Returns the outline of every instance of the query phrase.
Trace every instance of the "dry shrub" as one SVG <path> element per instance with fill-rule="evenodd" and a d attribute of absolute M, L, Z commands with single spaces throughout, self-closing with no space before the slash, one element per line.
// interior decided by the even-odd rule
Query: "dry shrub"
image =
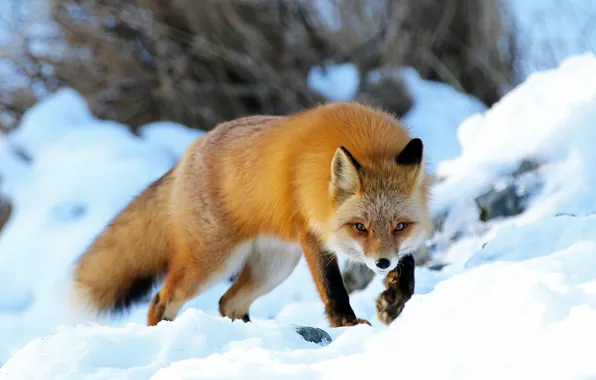
<path fill-rule="evenodd" d="M 38 100 L 34 93 L 24 88 L 18 88 L 11 91 L 4 91 L 0 93 L 0 132 L 8 132 L 17 126 L 21 117 L 25 111 L 35 104 Z"/>
<path fill-rule="evenodd" d="M 276 0 L 52 0 L 52 17 L 60 33 L 48 44 L 52 53 L 35 56 L 39 65 L 46 67 L 44 80 L 52 86 L 67 85 L 83 94 L 98 117 L 120 121 L 135 128 L 153 120 L 171 120 L 196 128 L 208 130 L 221 121 L 256 113 L 285 114 L 322 102 L 323 98 L 308 87 L 306 77 L 313 66 L 328 63 L 352 62 L 359 67 L 362 78 L 357 100 L 387 108 L 401 116 L 410 108 L 412 101 L 400 78 L 386 78 L 374 84 L 365 82 L 367 72 L 379 67 L 413 66 L 425 78 L 446 82 L 461 90 L 475 95 L 490 106 L 515 82 L 515 45 L 508 17 L 499 0 L 383 0 L 372 2 L 365 0 L 327 0 L 328 7 L 321 13 L 322 1 Z"/>
<path fill-rule="evenodd" d="M 306 77 L 311 66 L 321 61 L 322 53 L 308 31 L 316 25 L 316 21 L 309 18 L 298 3 L 250 1 L 212 0 L 207 1 L 181 0 L 170 1 L 162 0 L 54 0 L 54 14 L 72 51 L 56 67 L 56 74 L 66 83 L 85 95 L 95 113 L 104 118 L 114 119 L 135 126 L 158 119 L 173 120 L 195 128 L 209 129 L 219 122 L 253 113 L 284 114 L 324 101 L 306 85 Z"/>
<path fill-rule="evenodd" d="M 506 91 L 519 82 L 517 75 L 518 53 L 513 19 L 509 14 L 504 1 L 496 0 L 443 0 L 434 2 L 435 6 L 430 4 L 425 7 L 422 2 L 417 2 L 421 6 L 412 8 L 412 17 L 418 24 L 410 27 L 426 29 L 428 33 L 411 33 L 415 36 L 411 41 L 418 49 L 413 48 L 409 60 L 404 64 L 416 67 L 424 78 L 442 81 L 475 96 L 490 106 L 499 100 Z M 430 46 L 430 49 L 419 48 L 423 46 Z M 387 52 L 393 50 L 388 46 Z"/>
<path fill-rule="evenodd" d="M 361 0 L 335 0 L 338 4 L 336 14 L 357 14 L 364 18 L 372 12 L 378 16 L 370 19 L 368 23 L 353 23 L 358 28 L 367 30 L 359 33 L 369 41 L 367 48 L 356 51 L 351 60 L 358 63 L 363 75 L 376 67 L 391 67 L 410 66 L 415 68 L 423 78 L 447 83 L 459 90 L 475 96 L 489 106 L 495 103 L 512 87 L 519 82 L 518 72 L 519 54 L 515 32 L 515 23 L 504 0 L 389 0 L 377 2 L 373 5 Z"/>
<path fill-rule="evenodd" d="M 3 0 L 3 6 L 0 15 L 0 89 L 0 132 L 5 132 L 17 126 L 22 114 L 49 91 L 55 91 L 57 83 L 51 74 L 52 68 L 39 58 L 39 45 L 49 38 L 53 40 L 51 34 L 40 24 L 44 22 L 43 13 L 40 9 L 43 2 L 48 0 Z"/>

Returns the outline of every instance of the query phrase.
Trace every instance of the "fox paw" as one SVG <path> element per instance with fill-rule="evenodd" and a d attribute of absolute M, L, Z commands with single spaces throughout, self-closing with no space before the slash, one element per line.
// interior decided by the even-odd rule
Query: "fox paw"
<path fill-rule="evenodd" d="M 360 324 L 366 324 L 370 326 L 371 326 L 370 322 L 366 320 L 358 318 L 355 319 L 349 322 L 344 323 L 344 326 L 354 326 Z"/>
<path fill-rule="evenodd" d="M 388 274 L 384 281 L 386 290 L 379 295 L 376 302 L 377 316 L 380 321 L 386 325 L 391 324 L 402 312 L 407 302 L 413 295 L 415 286 L 415 279 L 414 275 L 415 263 L 412 255 L 406 255 L 400 259 L 397 267 Z"/>
<path fill-rule="evenodd" d="M 150 304 L 148 312 L 147 323 L 148 326 L 153 326 L 157 325 L 160 321 L 165 320 L 164 316 L 166 308 L 164 304 L 161 301 L 159 292 L 155 294 L 155 295 Z"/>

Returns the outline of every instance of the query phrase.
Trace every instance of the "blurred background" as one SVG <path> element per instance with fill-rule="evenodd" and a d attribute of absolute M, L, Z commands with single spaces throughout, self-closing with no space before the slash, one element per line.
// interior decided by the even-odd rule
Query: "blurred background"
<path fill-rule="evenodd" d="M 192 128 L 208 130 L 218 122 L 254 113 L 283 114 L 315 104 L 330 96 L 318 90 L 309 78 L 329 66 L 345 64 L 344 70 L 356 70 L 348 91 L 354 99 L 379 104 L 403 116 L 412 105 L 412 99 L 402 80 L 388 69 L 408 66 L 415 69 L 422 78 L 442 82 L 477 98 L 489 107 L 533 71 L 554 67 L 565 55 L 594 49 L 596 12 L 588 1 L 536 0 L 151 0 L 3 0 L 0 9 L 0 130 L 8 131 L 16 127 L 24 111 L 61 86 L 69 86 L 84 95 L 96 117 L 124 122 L 134 130 L 143 124 L 157 120 L 175 121 Z M 387 74 L 372 81 L 369 74 L 380 68 Z"/>

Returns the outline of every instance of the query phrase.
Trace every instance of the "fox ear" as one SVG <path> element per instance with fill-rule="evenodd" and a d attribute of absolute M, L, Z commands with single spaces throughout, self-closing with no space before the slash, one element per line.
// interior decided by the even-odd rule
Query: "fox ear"
<path fill-rule="evenodd" d="M 353 194 L 360 188 L 360 173 L 359 173 L 361 166 L 348 150 L 344 147 L 339 147 L 336 151 L 332 160 L 331 167 L 331 186 L 336 196 L 343 194 Z"/>
<path fill-rule="evenodd" d="M 423 141 L 419 138 L 414 138 L 408 143 L 398 155 L 396 159 L 397 164 L 404 165 L 420 165 L 422 161 L 423 157 Z"/>

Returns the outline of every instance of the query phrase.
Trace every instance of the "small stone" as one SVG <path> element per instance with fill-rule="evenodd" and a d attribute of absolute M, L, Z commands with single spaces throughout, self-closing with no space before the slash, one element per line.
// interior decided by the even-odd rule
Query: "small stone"
<path fill-rule="evenodd" d="M 508 182 L 503 188 L 499 189 L 494 188 L 474 199 L 480 211 L 479 219 L 484 222 L 491 219 L 509 217 L 518 215 L 525 211 L 527 200 L 540 189 L 540 183 L 531 179 L 527 182 L 520 179 Z"/>
<path fill-rule="evenodd" d="M 444 263 L 434 263 L 426 267 L 431 271 L 440 271 L 444 269 L 445 267 L 449 265 L 450 264 Z"/>
<path fill-rule="evenodd" d="M 313 327 L 305 326 L 294 326 L 294 330 L 306 340 L 306 341 L 322 345 L 326 345 L 332 342 L 331 336 L 325 331 L 321 329 Z"/>

